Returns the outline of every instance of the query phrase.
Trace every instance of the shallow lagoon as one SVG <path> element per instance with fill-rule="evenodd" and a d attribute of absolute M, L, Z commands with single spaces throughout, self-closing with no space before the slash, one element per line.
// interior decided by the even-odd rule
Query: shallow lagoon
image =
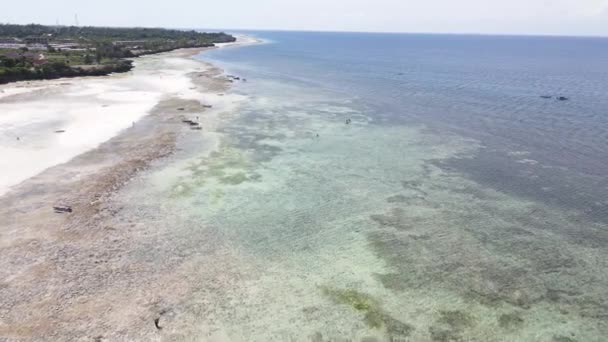
<path fill-rule="evenodd" d="M 171 314 L 163 319 L 171 338 L 194 337 L 203 340 L 266 341 L 304 340 L 319 341 L 359 340 L 364 341 L 601 341 L 608 332 L 608 269 L 606 224 L 576 206 L 560 206 L 500 189 L 463 171 L 462 165 L 472 166 L 490 147 L 484 140 L 429 124 L 386 119 L 363 98 L 282 79 L 226 64 L 248 76 L 249 82 L 236 85 L 233 91 L 247 97 L 236 111 L 222 114 L 224 123 L 212 133 L 220 135 L 220 146 L 210 154 L 208 145 L 183 142 L 181 151 L 134 181 L 118 197 L 125 209 L 117 221 L 134 217 L 155 233 L 133 251 L 144 259 L 167 254 L 175 258 L 157 261 L 159 267 L 185 281 L 176 285 L 176 300 L 171 301 Z M 526 165 L 526 152 L 510 150 L 513 166 Z M 542 171 L 530 175 L 543 178 Z"/>

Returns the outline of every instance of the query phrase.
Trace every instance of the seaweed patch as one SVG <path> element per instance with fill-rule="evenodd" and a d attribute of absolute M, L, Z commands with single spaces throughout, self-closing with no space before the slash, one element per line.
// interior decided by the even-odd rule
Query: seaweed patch
<path fill-rule="evenodd" d="M 363 313 L 366 324 L 371 328 L 380 329 L 385 328 L 388 334 L 394 337 L 404 337 L 409 336 L 414 329 L 411 325 L 400 321 L 391 316 L 383 310 L 381 304 L 374 298 L 367 294 L 351 289 L 340 289 L 323 286 L 321 289 L 324 295 L 328 297 L 336 303 L 350 306 L 354 309 Z"/>
<path fill-rule="evenodd" d="M 462 333 L 468 328 L 474 325 L 472 317 L 468 314 L 461 311 L 456 310 L 452 311 L 440 311 L 439 316 L 434 325 L 429 328 L 430 337 L 434 341 L 444 342 L 453 341 L 463 341 Z"/>
<path fill-rule="evenodd" d="M 524 322 L 524 321 L 519 314 L 515 313 L 511 313 L 507 314 L 503 314 L 498 318 L 498 322 L 500 327 L 506 329 L 512 329 L 520 327 Z"/>

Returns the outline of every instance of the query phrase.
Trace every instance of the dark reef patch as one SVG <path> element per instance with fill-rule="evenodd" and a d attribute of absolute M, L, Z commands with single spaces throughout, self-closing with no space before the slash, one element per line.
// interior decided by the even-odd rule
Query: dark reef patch
<path fill-rule="evenodd" d="M 406 218 L 404 214 L 404 210 L 400 208 L 392 208 L 389 214 L 370 215 L 370 217 L 373 221 L 377 223 L 382 227 L 390 227 L 394 228 L 398 230 L 409 230 L 413 228 L 411 221 Z"/>
<path fill-rule="evenodd" d="M 436 321 L 442 324 L 447 325 L 455 329 L 460 329 L 460 330 L 473 325 L 473 320 L 469 314 L 456 310 L 452 311 L 440 311 L 440 318 Z"/>
<path fill-rule="evenodd" d="M 504 329 L 514 329 L 520 327 L 524 322 L 523 318 L 517 313 L 510 313 L 506 314 L 502 314 L 498 319 L 499 326 Z"/>
<path fill-rule="evenodd" d="M 566 153 L 562 149 L 553 154 L 544 151 L 525 157 L 540 161 L 538 165 L 534 165 L 518 162 L 522 156 L 512 156 L 500 146 L 494 148 L 481 149 L 473 158 L 456 158 L 434 161 L 435 165 L 445 170 L 458 171 L 477 183 L 485 185 L 498 191 L 529 199 L 559 208 L 576 210 L 582 213 L 587 220 L 608 224 L 608 204 L 605 200 L 606 189 L 608 185 L 608 179 L 603 175 L 606 168 L 606 160 L 601 158 L 587 158 L 586 163 L 580 163 L 580 153 Z M 608 239 L 608 235 L 603 235 L 602 240 Z"/>
<path fill-rule="evenodd" d="M 555 224 L 543 210 L 530 210 L 538 215 L 544 213 L 548 216 L 530 218 L 526 225 L 518 225 L 518 218 L 527 215 L 518 208 L 501 207 L 502 204 L 484 201 L 482 205 L 475 203 L 459 203 L 426 212 L 426 216 L 421 216 L 418 211 L 395 207 L 387 214 L 372 215 L 371 219 L 384 229 L 368 233 L 368 239 L 373 250 L 390 265 L 392 272 L 375 275 L 387 289 L 396 290 L 438 288 L 455 292 L 465 299 L 495 308 L 506 304 L 515 308 L 528 309 L 542 302 L 560 305 L 560 311 L 572 313 L 582 317 L 600 320 L 608 318 L 608 303 L 605 282 L 601 281 L 589 268 L 602 265 L 590 265 L 587 259 L 578 257 L 560 235 L 547 234 L 545 225 Z M 517 324 L 515 317 L 504 316 L 503 325 Z M 435 336 L 449 336 L 444 330 L 434 329 Z M 423 233 L 405 235 L 401 231 L 412 231 Z"/>
<path fill-rule="evenodd" d="M 407 197 L 403 195 L 396 195 L 388 198 L 387 197 L 387 202 L 390 203 L 404 203 L 408 201 L 408 197 Z"/>
<path fill-rule="evenodd" d="M 445 342 L 452 341 L 463 341 L 462 333 L 468 328 L 474 326 L 474 321 L 470 315 L 464 312 L 459 311 L 441 311 L 440 316 L 430 328 L 429 326 L 429 333 L 433 341 Z"/>
<path fill-rule="evenodd" d="M 426 241 L 432 239 L 432 237 L 431 236 L 427 234 L 422 234 L 424 235 L 409 235 L 409 239 L 410 238 L 414 240 L 421 240 Z"/>
<path fill-rule="evenodd" d="M 379 329 L 384 327 L 392 339 L 406 337 L 410 335 L 414 328 L 410 325 L 394 318 L 383 310 L 381 304 L 374 298 L 366 294 L 350 289 L 339 289 L 327 287 L 321 287 L 322 293 L 336 303 L 350 306 L 354 309 L 363 313 L 366 324 L 371 328 Z"/>

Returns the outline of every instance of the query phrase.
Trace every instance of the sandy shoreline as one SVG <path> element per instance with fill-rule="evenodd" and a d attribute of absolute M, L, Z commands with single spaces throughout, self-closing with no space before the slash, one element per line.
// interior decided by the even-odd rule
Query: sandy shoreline
<path fill-rule="evenodd" d="M 118 284 L 106 282 L 108 268 L 115 269 L 133 267 L 133 261 L 123 265 L 112 264 L 95 256 L 114 252 L 123 243 L 135 243 L 123 232 L 118 232 L 107 224 L 120 209 L 111 199 L 112 195 L 130 180 L 134 175 L 175 152 L 179 144 L 197 144 L 208 148 L 209 153 L 217 146 L 219 138 L 213 130 L 220 120 L 218 116 L 233 110 L 240 98 L 226 93 L 231 84 L 220 69 L 206 63 L 192 59 L 202 49 L 189 49 L 138 58 L 134 72 L 106 77 L 32 82 L 4 87 L 0 99 L 0 107 L 6 113 L 0 121 L 4 134 L 0 141 L 3 173 L 0 189 L 0 248 L 0 340 L 89 340 L 104 341 L 102 331 L 129 331 L 128 336 L 138 336 L 146 340 L 156 332 L 146 324 L 142 336 L 138 331 L 142 329 L 141 319 L 149 320 L 146 305 L 137 308 L 112 304 L 131 298 L 137 298 L 141 288 L 133 286 L 126 291 L 112 292 Z M 74 213 L 62 215 L 53 212 L 53 205 L 70 205 Z M 192 130 L 184 119 L 201 121 L 202 130 Z M 17 114 L 36 107 L 40 112 L 14 119 Z M 53 102 L 51 109 L 39 100 L 41 95 Z M 94 113 L 83 118 L 78 112 L 92 108 Z M 112 309 L 132 311 L 123 315 L 111 314 Z M 121 253 L 129 254 L 129 247 L 125 246 Z M 239 44 L 255 43 L 251 38 Z M 110 117 L 118 110 L 122 117 Z"/>
<path fill-rule="evenodd" d="M 197 90 L 193 79 L 187 75 L 192 72 L 203 72 L 211 67 L 187 57 L 208 49 L 187 49 L 165 54 L 144 56 L 134 60 L 135 67 L 132 72 L 107 76 L 21 82 L 0 86 L 0 166 L 4 174 L 0 182 L 0 195 L 5 194 L 13 186 L 41 172 L 51 166 L 67 162 L 72 158 L 96 147 L 101 143 L 108 140 L 146 115 L 160 102 L 170 98 L 218 102 L 213 92 Z M 220 44 L 219 48 L 254 43 L 254 39 L 246 37 L 235 43 Z"/>

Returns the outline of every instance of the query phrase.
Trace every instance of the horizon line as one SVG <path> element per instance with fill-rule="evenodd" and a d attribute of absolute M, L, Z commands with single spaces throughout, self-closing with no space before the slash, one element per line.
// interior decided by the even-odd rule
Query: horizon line
<path fill-rule="evenodd" d="M 371 34 L 399 34 L 422 35 L 450 35 L 473 36 L 492 36 L 515 37 L 542 37 L 565 38 L 608 38 L 608 35 L 580 34 L 561 34 L 539 33 L 510 33 L 470 32 L 466 31 L 460 32 L 438 32 L 416 31 L 361 31 L 339 30 L 316 30 L 294 29 L 261 29 L 239 28 L 198 28 L 197 30 L 220 30 L 228 32 L 229 31 L 247 31 L 270 32 L 296 32 L 319 33 L 348 33 Z"/>
<path fill-rule="evenodd" d="M 208 27 L 210 28 L 198 27 L 200 28 L 169 26 L 154 26 L 136 25 L 130 26 L 114 25 L 68 25 L 46 24 L 34 23 L 22 24 L 6 22 L 0 22 L 0 25 L 6 24 L 11 25 L 40 25 L 52 27 L 96 27 L 119 28 L 156 28 L 182 30 L 205 30 L 222 31 L 226 32 L 231 31 L 247 31 L 270 32 L 297 32 L 320 33 L 348 33 L 371 34 L 408 34 L 413 35 L 417 34 L 424 35 L 452 35 L 475 36 L 519 37 L 538 37 L 561 38 L 608 38 L 608 34 L 563 34 L 541 33 L 519 33 L 497 32 L 471 32 L 467 31 L 459 32 L 439 32 L 417 31 L 375 31 L 330 29 L 326 30 L 310 29 L 292 29 L 270 28 L 259 29 L 253 28 L 216 28 Z"/>

